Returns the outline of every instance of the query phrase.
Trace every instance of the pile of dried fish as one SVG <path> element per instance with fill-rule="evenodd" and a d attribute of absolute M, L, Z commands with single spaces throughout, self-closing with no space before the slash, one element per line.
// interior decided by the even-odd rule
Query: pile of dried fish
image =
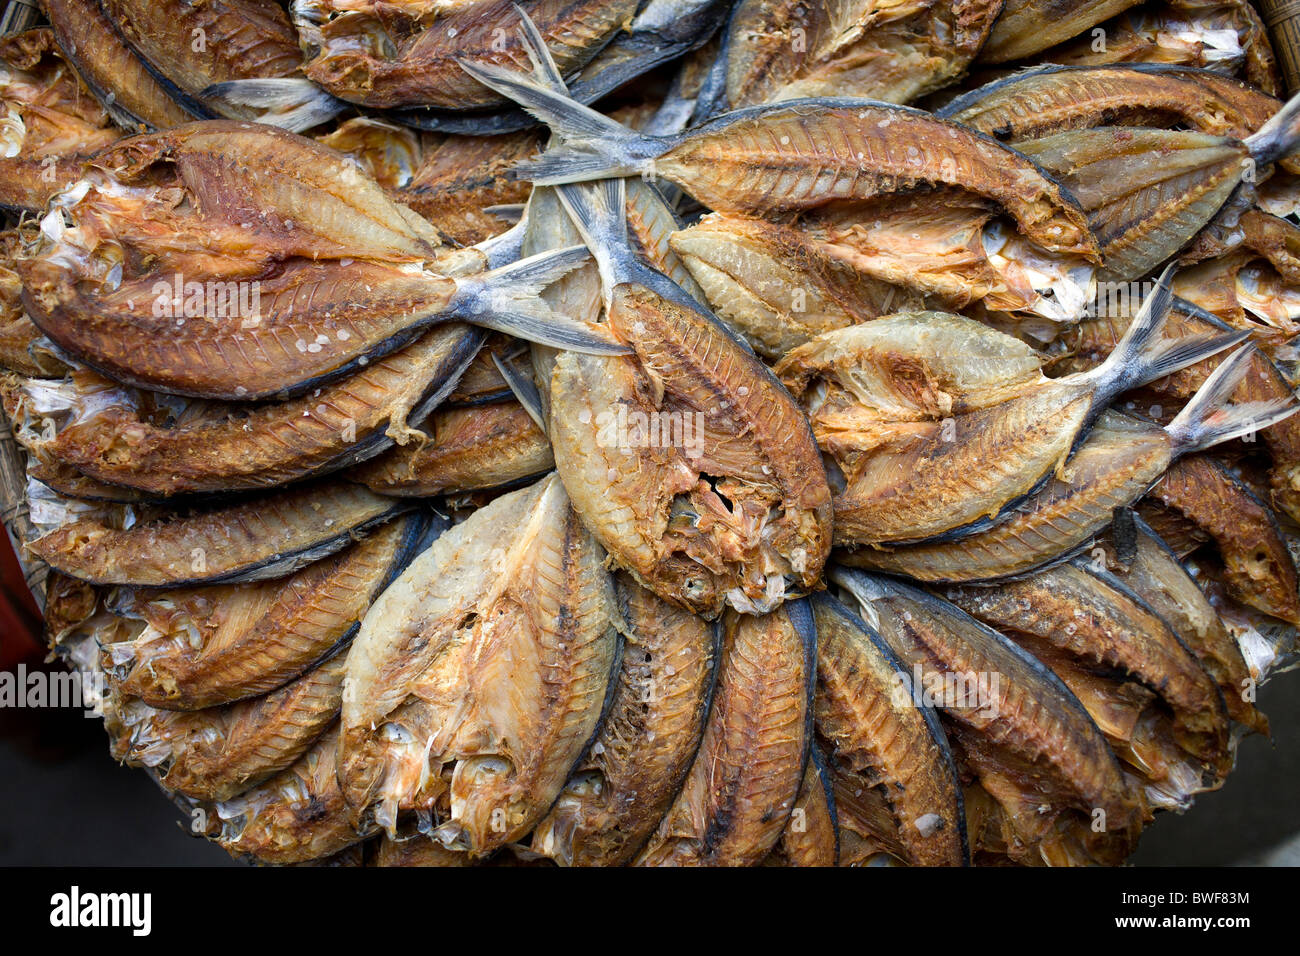
<path fill-rule="evenodd" d="M 1256 687 L 1300 658 L 1300 351 L 1300 99 L 1282 103 L 1268 38 L 1247 0 L 1152 2 L 771 3 L 764 0 L 172 2 L 47 0 L 48 25 L 0 39 L 0 203 L 13 214 L 0 239 L 0 403 L 27 462 L 22 557 L 49 566 L 45 611 L 50 649 L 87 677 L 117 760 L 146 769 L 204 835 L 238 856 L 275 865 L 1117 865 L 1130 856 L 1145 826 L 1225 783 L 1243 735 L 1269 732 Z"/>

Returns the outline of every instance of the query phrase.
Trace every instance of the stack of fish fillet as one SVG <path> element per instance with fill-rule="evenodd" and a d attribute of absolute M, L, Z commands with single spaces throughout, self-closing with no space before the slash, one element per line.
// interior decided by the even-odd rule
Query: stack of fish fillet
<path fill-rule="evenodd" d="M 1248 0 L 917 0 L 895 4 L 772 0 L 385 0 L 46 0 L 48 24 L 0 39 L 0 201 L 11 213 L 0 244 L 0 400 L 27 462 L 22 555 L 50 568 L 44 602 L 49 644 L 93 689 L 115 759 L 150 772 L 199 835 L 256 862 L 364 865 L 1078 865 L 1123 863 L 1153 820 L 1224 784 L 1243 736 L 1269 733 L 1256 688 L 1297 659 L 1299 522 L 1300 101 L 1282 102 L 1270 42 Z"/>

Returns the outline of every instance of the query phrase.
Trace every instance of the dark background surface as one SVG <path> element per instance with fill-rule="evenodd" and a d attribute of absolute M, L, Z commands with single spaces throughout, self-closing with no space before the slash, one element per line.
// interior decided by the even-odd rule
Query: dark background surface
<path fill-rule="evenodd" d="M 186 834 L 182 815 L 143 772 L 119 766 L 108 756 L 105 735 L 97 720 L 85 718 L 80 712 L 0 710 L 0 865 L 234 865 L 222 849 Z M 1241 744 L 1237 767 L 1222 791 L 1202 795 L 1185 816 L 1162 815 L 1145 834 L 1132 862 L 1142 865 L 1222 865 L 1249 861 L 1300 830 L 1300 672 L 1280 675 L 1261 689 L 1260 704 L 1273 722 L 1274 743 L 1254 736 Z"/>

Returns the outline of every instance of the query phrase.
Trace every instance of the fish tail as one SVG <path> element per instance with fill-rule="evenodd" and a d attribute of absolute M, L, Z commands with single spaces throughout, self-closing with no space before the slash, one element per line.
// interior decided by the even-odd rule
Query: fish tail
<path fill-rule="evenodd" d="M 1248 336 L 1247 332 L 1233 331 L 1167 339 L 1162 334 L 1175 299 L 1171 291 L 1171 282 L 1177 266 L 1171 264 L 1161 274 L 1155 287 L 1106 361 L 1086 375 L 1095 381 L 1099 400 L 1098 407 L 1115 395 L 1174 373 L 1238 343 Z"/>
<path fill-rule="evenodd" d="M 1300 407 L 1293 395 L 1283 399 L 1227 404 L 1230 397 L 1246 375 L 1259 352 L 1253 345 L 1247 345 L 1234 352 L 1219 365 L 1188 403 L 1166 428 L 1173 441 L 1177 454 L 1184 454 L 1205 449 L 1214 445 L 1270 426 L 1294 414 Z"/>
<path fill-rule="evenodd" d="M 1251 157 L 1259 164 L 1269 163 L 1289 155 L 1300 148 L 1300 93 L 1288 100 L 1258 131 L 1245 139 L 1245 143 L 1250 151 Z"/>
<path fill-rule="evenodd" d="M 627 194 L 625 181 L 621 178 L 612 178 L 589 184 L 561 186 L 557 188 L 557 195 L 598 265 L 604 288 L 607 293 L 628 276 L 630 266 L 635 263 L 636 257 L 629 240 L 626 213 Z"/>
<path fill-rule="evenodd" d="M 489 64 L 460 61 L 460 67 L 480 82 L 519 105 L 551 128 L 555 142 L 540 158 L 516 164 L 514 174 L 517 178 L 530 180 L 537 185 L 554 185 L 639 173 L 670 146 L 665 141 L 636 133 L 598 112 L 571 99 L 560 83 L 557 87 L 558 73 L 543 44 L 538 50 L 528 34 L 528 22 L 524 20 L 525 44 L 534 67 L 532 75 Z"/>
<path fill-rule="evenodd" d="M 567 350 L 592 354 L 625 354 L 628 350 L 604 330 L 553 311 L 540 296 L 541 291 L 589 259 L 586 248 L 575 246 L 547 252 L 473 276 L 456 278 L 457 288 L 448 309 L 448 316 L 513 335 L 524 340 Z"/>
<path fill-rule="evenodd" d="M 258 121 L 294 132 L 302 132 L 337 116 L 352 108 L 349 104 L 334 97 L 306 78 L 257 78 L 228 81 L 210 85 L 199 94 L 203 100 L 215 104 L 220 113 L 222 106 L 236 106 L 249 107 L 263 111 Z"/>

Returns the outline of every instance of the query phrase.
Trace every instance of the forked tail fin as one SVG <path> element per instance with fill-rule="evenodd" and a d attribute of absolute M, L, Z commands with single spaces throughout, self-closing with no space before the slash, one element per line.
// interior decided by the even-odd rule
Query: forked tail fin
<path fill-rule="evenodd" d="M 1244 139 L 1253 159 L 1260 164 L 1269 163 L 1289 155 L 1300 147 L 1300 93 L 1288 100 L 1257 132 Z"/>
<path fill-rule="evenodd" d="M 307 130 L 352 109 L 351 105 L 334 97 L 308 79 L 288 77 L 284 78 L 256 78 L 228 81 L 211 85 L 199 94 L 203 100 L 216 103 L 219 113 L 221 105 L 247 107 L 262 111 L 257 121 L 296 132 Z"/>
<path fill-rule="evenodd" d="M 1176 266 L 1171 264 L 1161 274 L 1154 289 L 1146 298 L 1137 314 L 1108 358 L 1096 368 L 1084 374 L 1095 381 L 1098 398 L 1097 409 L 1119 393 L 1169 375 L 1241 342 L 1250 333 L 1240 331 L 1212 332 L 1170 339 L 1162 335 L 1175 300 L 1170 288 Z"/>
<path fill-rule="evenodd" d="M 1227 404 L 1231 395 L 1245 377 L 1258 353 L 1254 346 L 1248 345 L 1233 353 L 1219 365 L 1188 403 L 1166 428 L 1179 455 L 1201 450 L 1277 423 L 1300 410 L 1300 405 L 1294 396 L 1288 398 Z"/>
<path fill-rule="evenodd" d="M 579 266 L 589 258 L 586 248 L 576 246 L 547 252 L 476 275 L 456 278 L 457 288 L 449 309 L 450 316 L 484 327 L 508 333 L 524 340 L 567 350 L 592 354 L 626 354 L 628 349 L 616 341 L 608 331 L 553 311 L 540 296 L 541 291 Z"/>

